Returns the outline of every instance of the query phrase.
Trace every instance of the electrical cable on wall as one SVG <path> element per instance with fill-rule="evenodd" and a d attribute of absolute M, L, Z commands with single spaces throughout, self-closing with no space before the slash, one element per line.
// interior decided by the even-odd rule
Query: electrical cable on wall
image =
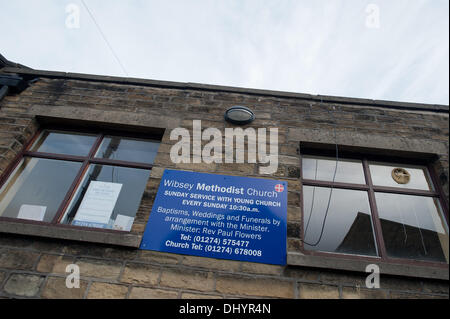
<path fill-rule="evenodd" d="M 307 223 L 305 229 L 304 233 L 304 237 L 306 238 L 306 234 L 308 230 L 312 215 L 315 200 L 315 196 L 316 186 L 313 186 L 313 190 L 311 204 L 310 211 Z M 317 180 L 318 164 L 318 159 L 316 159 L 315 162 L 315 170 L 314 179 Z"/>
<path fill-rule="evenodd" d="M 326 210 L 325 213 L 321 228 L 321 231 L 318 240 L 314 243 L 309 243 L 304 240 L 302 241 L 309 246 L 313 246 L 313 247 L 318 245 L 322 239 L 324 231 L 324 229 L 328 215 L 330 207 L 333 190 L 336 176 L 339 159 L 339 153 L 337 139 L 336 121 L 334 115 L 329 111 L 328 111 L 333 120 L 334 126 L 333 124 L 334 132 L 335 147 L 336 159 L 336 163 L 331 187 Z M 308 220 L 307 226 L 304 233 L 304 239 L 306 238 L 307 228 L 308 228 L 310 219 L 313 212 L 313 204 L 312 202 L 310 213 Z M 321 97 L 321 104 L 323 104 L 323 101 Z M 317 159 L 316 161 L 316 171 L 317 169 Z M 333 105 L 333 110 L 335 110 L 335 108 Z M 314 196 L 312 200 L 314 201 Z"/>
<path fill-rule="evenodd" d="M 427 251 L 423 235 L 418 219 L 415 206 L 413 205 L 412 204 L 412 209 L 414 213 L 416 224 L 419 231 L 420 236 L 422 245 L 424 252 L 425 256 L 428 255 L 428 251 Z"/>
<path fill-rule="evenodd" d="M 87 11 L 97 28 L 99 32 L 102 37 L 113 55 L 120 66 L 122 70 L 127 77 L 129 76 L 128 73 L 118 57 L 111 45 L 107 39 L 106 36 L 101 29 L 94 16 L 87 6 L 84 0 L 81 0 L 81 2 Z"/>

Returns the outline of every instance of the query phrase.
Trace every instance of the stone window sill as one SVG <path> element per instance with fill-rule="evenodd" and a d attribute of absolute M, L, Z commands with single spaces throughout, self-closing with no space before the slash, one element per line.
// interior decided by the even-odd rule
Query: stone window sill
<path fill-rule="evenodd" d="M 315 256 L 292 252 L 288 252 L 287 257 L 287 266 L 300 266 L 320 268 L 339 270 L 359 272 L 365 273 L 366 266 L 370 264 L 375 264 L 379 266 L 381 275 L 392 275 L 412 277 L 431 279 L 449 280 L 449 267 L 434 267 L 418 265 L 400 264 L 388 263 L 380 261 L 369 261 L 339 257 Z"/>
<path fill-rule="evenodd" d="M 114 231 L 110 232 L 104 231 L 99 231 L 94 229 L 90 230 L 84 228 L 66 227 L 61 227 L 53 225 L 27 223 L 15 221 L 9 221 L 2 220 L 0 223 L 0 233 L 6 233 L 35 236 L 49 238 L 71 240 L 94 243 L 108 244 L 135 248 L 139 247 L 142 237 L 141 235 L 125 232 Z"/>

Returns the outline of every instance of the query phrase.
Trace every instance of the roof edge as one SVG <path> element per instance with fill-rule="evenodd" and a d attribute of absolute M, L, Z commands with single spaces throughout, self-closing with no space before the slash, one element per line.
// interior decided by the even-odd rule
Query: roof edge
<path fill-rule="evenodd" d="M 16 63 L 12 62 L 7 59 L 2 55 L 0 53 L 0 70 L 3 70 L 3 68 L 11 67 L 15 68 L 26 69 L 32 70 L 30 68 L 21 64 Z"/>
<path fill-rule="evenodd" d="M 347 97 L 320 95 L 314 95 L 302 93 L 297 93 L 281 91 L 235 87 L 186 82 L 164 81 L 136 78 L 97 75 L 54 71 L 36 70 L 9 62 L 14 65 L 7 65 L 0 69 L 1 72 L 37 76 L 35 77 L 57 78 L 88 81 L 113 83 L 131 85 L 146 86 L 179 89 L 189 89 L 207 91 L 211 91 L 255 95 L 282 98 L 294 98 L 333 103 L 398 109 L 422 111 L 427 111 L 445 113 L 449 113 L 449 105 L 406 102 Z"/>

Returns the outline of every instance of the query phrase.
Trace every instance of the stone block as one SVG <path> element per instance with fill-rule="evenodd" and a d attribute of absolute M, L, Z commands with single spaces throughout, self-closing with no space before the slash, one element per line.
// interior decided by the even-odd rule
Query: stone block
<path fill-rule="evenodd" d="M 12 274 L 9 278 L 4 286 L 4 291 L 9 294 L 18 296 L 27 297 L 35 297 L 39 293 L 40 287 L 44 280 L 44 277 L 35 275 L 19 274 Z"/>

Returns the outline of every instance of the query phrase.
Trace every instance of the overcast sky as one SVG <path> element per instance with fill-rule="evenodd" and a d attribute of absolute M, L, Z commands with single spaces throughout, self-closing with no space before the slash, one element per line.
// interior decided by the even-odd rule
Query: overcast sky
<path fill-rule="evenodd" d="M 0 0 L 1 53 L 9 60 L 37 69 L 107 75 L 126 76 L 149 79 L 201 83 L 329 95 L 402 101 L 449 104 L 449 0 L 342 0 L 160 0 L 84 0 L 113 50 L 111 51 L 81 0 L 13 0 Z M 77 19 L 77 8 L 79 12 L 79 25 Z"/>

